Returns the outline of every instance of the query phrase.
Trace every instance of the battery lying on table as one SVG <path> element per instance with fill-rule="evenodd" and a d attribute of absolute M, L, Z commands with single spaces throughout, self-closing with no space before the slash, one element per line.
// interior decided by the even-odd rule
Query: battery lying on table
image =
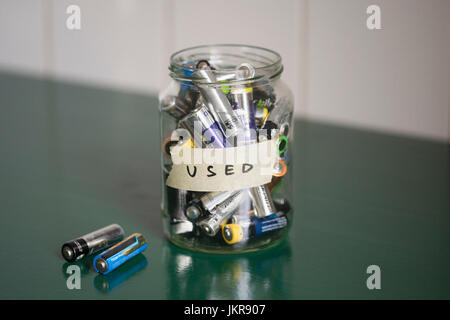
<path fill-rule="evenodd" d="M 140 233 L 135 233 L 125 239 L 119 243 L 95 257 L 93 261 L 93 265 L 96 272 L 103 274 L 107 274 L 115 269 L 125 262 L 147 249 L 147 243 L 144 237 Z"/>
<path fill-rule="evenodd" d="M 117 224 L 113 224 L 100 229 L 67 242 L 62 245 L 61 252 L 66 261 L 71 262 L 81 259 L 84 257 L 105 249 L 123 239 L 124 233 L 122 227 Z"/>

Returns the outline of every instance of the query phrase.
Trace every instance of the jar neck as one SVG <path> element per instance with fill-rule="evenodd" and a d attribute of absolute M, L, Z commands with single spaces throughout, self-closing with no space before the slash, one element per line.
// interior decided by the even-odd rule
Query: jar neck
<path fill-rule="evenodd" d="M 171 78 L 180 81 L 202 83 L 210 85 L 222 85 L 226 82 L 241 83 L 247 83 L 264 80 L 272 80 L 277 79 L 282 74 L 283 68 L 280 55 L 272 50 L 253 46 L 226 44 L 209 45 L 194 47 L 182 50 L 175 53 L 171 56 L 169 69 Z M 248 66 L 255 71 L 253 73 L 248 71 Z M 245 68 L 241 67 L 245 64 Z"/>

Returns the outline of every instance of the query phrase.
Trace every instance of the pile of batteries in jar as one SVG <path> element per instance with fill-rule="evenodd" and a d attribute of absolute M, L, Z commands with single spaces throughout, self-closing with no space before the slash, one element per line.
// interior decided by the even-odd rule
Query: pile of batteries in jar
<path fill-rule="evenodd" d="M 182 128 L 190 133 L 191 139 L 173 140 L 173 132 L 163 137 L 163 165 L 165 182 L 172 167 L 170 148 L 176 145 L 205 148 L 224 148 L 228 146 L 235 146 L 238 138 L 246 144 L 256 143 L 270 139 L 277 139 L 277 155 L 271 183 L 241 190 L 202 193 L 166 187 L 169 237 L 180 237 L 194 241 L 201 239 L 203 244 L 206 240 L 210 244 L 236 246 L 273 232 L 281 231 L 287 227 L 290 208 L 287 199 L 272 199 L 271 193 L 286 174 L 289 163 L 287 152 L 289 127 L 292 120 L 292 110 L 288 101 L 281 99 L 277 101 L 274 89 L 268 80 L 245 81 L 255 77 L 255 69 L 251 64 L 243 63 L 236 67 L 235 72 L 224 74 L 222 79 L 220 74 L 207 60 L 201 60 L 196 63 L 188 63 L 184 73 L 188 76 L 194 75 L 202 80 L 183 81 L 177 95 L 168 95 L 163 98 L 160 105 L 161 111 L 175 120 L 177 129 Z M 198 137 L 194 132 L 194 123 L 200 123 L 202 135 Z M 224 85 L 209 85 L 220 83 Z"/>
<path fill-rule="evenodd" d="M 61 252 L 65 260 L 69 262 L 74 262 L 99 252 L 94 258 L 92 264 L 95 271 L 101 274 L 107 274 L 145 250 L 146 250 L 148 245 L 144 237 L 140 233 L 135 233 L 124 239 L 124 232 L 121 226 L 117 224 L 113 224 L 67 242 L 62 245 Z"/>

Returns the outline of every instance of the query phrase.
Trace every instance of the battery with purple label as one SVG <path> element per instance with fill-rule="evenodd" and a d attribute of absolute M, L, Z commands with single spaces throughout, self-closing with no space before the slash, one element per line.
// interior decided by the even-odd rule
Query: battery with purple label
<path fill-rule="evenodd" d="M 214 119 L 204 104 L 200 106 L 184 117 L 179 121 L 179 125 L 184 128 L 188 130 L 192 137 L 196 146 L 198 147 L 223 148 L 224 144 L 225 138 L 219 126 Z"/>

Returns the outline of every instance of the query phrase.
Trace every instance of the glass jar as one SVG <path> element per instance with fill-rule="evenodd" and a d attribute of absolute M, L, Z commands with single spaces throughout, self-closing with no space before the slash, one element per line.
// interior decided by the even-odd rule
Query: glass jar
<path fill-rule="evenodd" d="M 176 245 L 189 250 L 212 253 L 240 253 L 254 251 L 273 246 L 281 242 L 286 235 L 292 222 L 292 197 L 293 95 L 289 89 L 280 79 L 283 69 L 280 54 L 261 47 L 238 45 L 210 45 L 190 48 L 174 53 L 170 61 L 170 83 L 160 94 L 162 186 L 162 201 L 161 206 L 164 230 L 169 240 Z"/>

